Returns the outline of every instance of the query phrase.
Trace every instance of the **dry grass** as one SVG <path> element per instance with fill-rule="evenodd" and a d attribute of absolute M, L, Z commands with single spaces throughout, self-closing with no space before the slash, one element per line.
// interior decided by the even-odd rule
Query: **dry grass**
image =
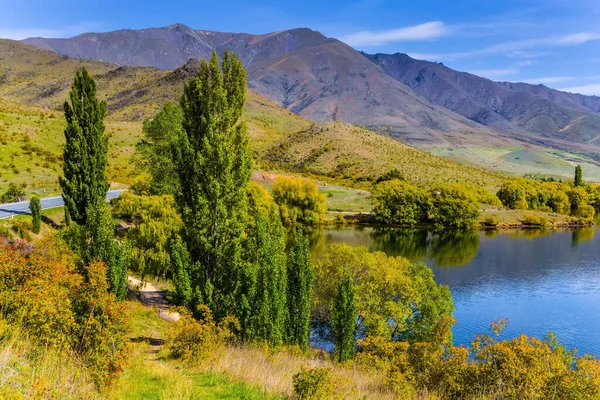
<path fill-rule="evenodd" d="M 0 331 L 0 398 L 12 399 L 29 398 L 41 399 L 52 398 L 87 399 L 98 398 L 98 393 L 83 364 L 69 354 L 52 348 L 36 345 L 24 334 L 17 329 L 11 332 L 10 337 L 3 339 Z"/>
<path fill-rule="evenodd" d="M 293 396 L 293 376 L 300 371 L 302 367 L 326 367 L 331 368 L 336 391 L 340 399 L 366 398 L 371 399 L 394 399 L 398 398 L 383 385 L 383 377 L 354 367 L 350 364 L 346 366 L 334 365 L 329 359 L 329 354 L 315 351 L 308 356 L 300 355 L 288 350 L 274 351 L 253 347 L 235 347 L 227 347 L 212 364 L 203 367 L 205 371 L 211 371 L 225 374 L 233 377 L 259 386 L 269 393 L 280 393 L 286 396 Z"/>

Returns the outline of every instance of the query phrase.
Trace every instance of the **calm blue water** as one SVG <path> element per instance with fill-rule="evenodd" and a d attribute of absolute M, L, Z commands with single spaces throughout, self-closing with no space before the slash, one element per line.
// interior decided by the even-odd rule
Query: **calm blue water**
<path fill-rule="evenodd" d="M 313 232 L 312 248 L 317 254 L 323 251 L 328 243 L 345 242 L 352 245 L 364 245 L 373 249 L 427 263 L 434 270 L 436 282 L 449 286 L 455 303 L 455 318 L 459 321 L 454 328 L 454 344 L 468 344 L 476 333 L 489 333 L 489 323 L 500 318 L 508 318 L 508 325 L 501 337 L 510 338 L 522 333 L 541 337 L 551 330 L 567 348 L 577 348 L 580 353 L 589 353 L 600 356 L 600 234 L 595 227 L 576 230 L 522 230 L 483 232 L 448 231 L 440 234 L 419 230 L 380 228 L 343 228 Z"/>

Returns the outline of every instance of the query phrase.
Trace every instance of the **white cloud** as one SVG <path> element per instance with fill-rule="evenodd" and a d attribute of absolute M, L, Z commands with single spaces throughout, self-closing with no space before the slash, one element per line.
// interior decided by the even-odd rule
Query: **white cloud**
<path fill-rule="evenodd" d="M 70 37 L 96 29 L 98 29 L 99 25 L 95 23 L 83 24 L 63 27 L 59 29 L 42 29 L 32 28 L 12 29 L 0 28 L 0 38 L 18 40 L 20 40 L 32 37 L 59 38 L 63 38 Z"/>
<path fill-rule="evenodd" d="M 577 33 L 579 34 L 568 35 L 560 38 L 559 43 L 565 45 L 577 45 L 585 43 L 590 41 L 599 40 L 600 38 L 600 34 L 594 33 Z"/>
<path fill-rule="evenodd" d="M 484 69 L 474 70 L 468 71 L 472 74 L 489 78 L 495 78 L 505 76 L 519 74 L 520 70 L 516 68 L 508 68 L 506 69 Z"/>
<path fill-rule="evenodd" d="M 398 42 L 430 41 L 441 37 L 449 35 L 451 30 L 441 21 L 434 21 L 413 26 L 383 31 L 362 31 L 346 35 L 341 38 L 342 41 L 352 46 L 379 46 L 387 43 Z"/>
<path fill-rule="evenodd" d="M 595 95 L 600 96 L 600 83 L 598 84 L 592 84 L 574 87 L 565 88 L 557 89 L 566 92 L 583 94 L 584 95 Z"/>
<path fill-rule="evenodd" d="M 592 41 L 600 40 L 600 34 L 594 33 L 584 32 L 575 34 L 556 37 L 551 37 L 505 42 L 503 42 L 476 50 L 471 51 L 441 54 L 431 54 L 429 60 L 452 60 L 484 55 L 503 55 L 511 57 L 525 56 L 531 58 L 538 54 L 545 54 L 539 50 L 557 47 L 574 46 L 583 44 Z"/>
<path fill-rule="evenodd" d="M 522 80 L 521 82 L 532 84 L 550 84 L 561 83 L 570 81 L 574 79 L 573 77 L 565 76 L 555 76 L 553 77 L 542 77 Z"/>
<path fill-rule="evenodd" d="M 537 64 L 537 61 L 533 60 L 525 60 L 517 63 L 517 65 L 521 67 L 530 66 Z"/>

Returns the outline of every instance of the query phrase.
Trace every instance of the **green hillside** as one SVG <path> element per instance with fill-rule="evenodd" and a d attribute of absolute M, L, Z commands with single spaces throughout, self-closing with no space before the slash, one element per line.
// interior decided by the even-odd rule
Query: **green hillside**
<path fill-rule="evenodd" d="M 114 186 L 131 183 L 135 173 L 129 160 L 140 137 L 142 121 L 153 116 L 167 100 L 177 101 L 185 81 L 197 71 L 198 62 L 193 60 L 174 71 L 159 71 L 152 68 L 121 67 L 101 62 L 77 60 L 61 56 L 14 41 L 0 39 L 0 96 L 3 100 L 0 104 L 0 165 L 3 171 L 0 177 L 0 192 L 11 182 L 24 185 L 27 191 L 43 191 L 48 194 L 58 192 L 57 178 L 60 172 L 60 157 L 64 125 L 62 105 L 67 96 L 75 69 L 85 66 L 97 79 L 99 97 L 107 101 L 109 112 L 106 124 L 110 140 L 108 175 Z M 344 123 L 315 124 L 284 109 L 249 89 L 245 119 L 248 125 L 251 142 L 259 167 L 311 174 L 318 177 L 339 179 L 346 184 L 375 179 L 392 168 L 400 169 L 409 181 L 419 184 L 427 184 L 433 182 L 463 182 L 490 187 L 498 187 L 503 180 L 500 176 L 425 153 L 385 136 Z"/>

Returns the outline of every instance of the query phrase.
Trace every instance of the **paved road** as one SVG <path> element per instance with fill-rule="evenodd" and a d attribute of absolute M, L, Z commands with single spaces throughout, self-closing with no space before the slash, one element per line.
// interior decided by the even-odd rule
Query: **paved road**
<path fill-rule="evenodd" d="M 8 218 L 14 215 L 23 214 L 29 214 L 29 201 L 24 201 L 20 202 L 0 204 L 0 219 Z M 44 210 L 64 206 L 64 204 L 62 196 L 55 196 L 51 197 L 46 197 L 40 199 L 42 209 Z M 106 199 L 109 200 L 120 196 L 123 190 L 112 190 L 107 193 Z"/>

